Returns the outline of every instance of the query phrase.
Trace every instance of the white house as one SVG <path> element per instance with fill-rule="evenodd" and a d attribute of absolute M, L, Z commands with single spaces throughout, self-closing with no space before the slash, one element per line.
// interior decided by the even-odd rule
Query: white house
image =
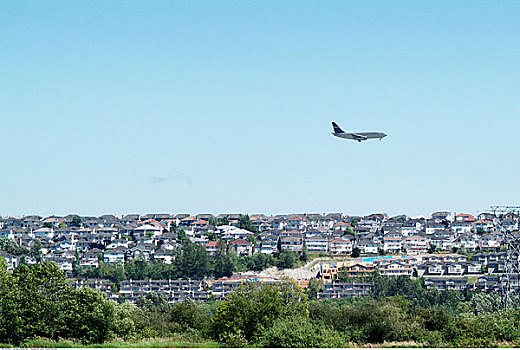
<path fill-rule="evenodd" d="M 373 241 L 368 239 L 362 239 L 358 242 L 357 247 L 360 249 L 361 253 L 368 254 L 377 254 L 379 250 L 379 243 Z"/>
<path fill-rule="evenodd" d="M 473 227 L 473 222 L 467 221 L 455 221 L 451 226 L 452 229 L 455 233 L 460 234 L 464 234 L 469 233 L 472 231 Z"/>
<path fill-rule="evenodd" d="M 335 254 L 348 254 L 352 253 L 353 244 L 352 241 L 340 238 L 336 238 L 329 240 L 329 249 L 330 253 Z"/>
<path fill-rule="evenodd" d="M 315 236 L 311 237 L 306 237 L 305 242 L 306 246 L 309 253 L 327 253 L 328 251 L 329 241 L 328 237 L 324 236 Z"/>
<path fill-rule="evenodd" d="M 126 248 L 122 247 L 118 247 L 118 248 L 112 250 L 108 250 L 104 252 L 103 257 L 103 262 L 106 263 L 111 263 L 122 262 L 122 264 L 125 260 L 125 256 Z"/>
<path fill-rule="evenodd" d="M 488 220 L 478 220 L 474 222 L 474 228 L 476 232 L 482 231 L 485 232 L 489 232 L 493 230 L 494 229 L 494 225 L 492 221 Z"/>
<path fill-rule="evenodd" d="M 423 254 L 427 252 L 428 246 L 426 238 L 422 236 L 418 235 L 412 235 L 414 236 L 406 237 L 404 240 L 404 248 L 408 254 Z"/>
<path fill-rule="evenodd" d="M 138 238 L 143 237 L 157 237 L 163 234 L 163 228 L 154 226 L 152 225 L 146 224 L 140 226 L 133 229 L 133 235 Z"/>
<path fill-rule="evenodd" d="M 403 247 L 402 242 L 402 238 L 396 237 L 383 237 L 383 250 L 392 253 L 398 253 Z"/>

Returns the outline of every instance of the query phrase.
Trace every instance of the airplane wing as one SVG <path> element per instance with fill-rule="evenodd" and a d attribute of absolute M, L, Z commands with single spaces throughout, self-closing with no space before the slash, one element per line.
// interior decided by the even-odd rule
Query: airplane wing
<path fill-rule="evenodd" d="M 367 140 L 367 137 L 359 134 L 351 133 L 352 137 L 356 140 L 358 141 Z"/>

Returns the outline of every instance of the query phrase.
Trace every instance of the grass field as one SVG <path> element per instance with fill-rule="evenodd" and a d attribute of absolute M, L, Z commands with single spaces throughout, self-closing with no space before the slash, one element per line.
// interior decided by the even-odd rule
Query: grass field
<path fill-rule="evenodd" d="M 113 341 L 100 344 L 94 344 L 84 345 L 78 342 L 67 340 L 54 341 L 40 338 L 41 339 L 34 339 L 26 342 L 20 347 L 25 348 L 215 348 L 222 347 L 222 345 L 216 342 L 209 341 L 205 342 L 192 342 L 175 339 L 154 339 L 142 340 L 134 342 L 120 341 Z M 0 348 L 12 348 L 13 346 L 9 344 L 0 344 Z"/>

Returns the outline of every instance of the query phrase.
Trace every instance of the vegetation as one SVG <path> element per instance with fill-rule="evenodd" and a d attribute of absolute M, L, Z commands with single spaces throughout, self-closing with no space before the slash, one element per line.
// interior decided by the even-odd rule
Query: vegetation
<path fill-rule="evenodd" d="M 318 280 L 312 279 L 306 292 L 289 279 L 273 284 L 243 283 L 223 302 L 209 301 L 205 303 L 185 302 L 169 304 L 164 296 L 152 292 L 138 299 L 137 304 L 117 303 L 108 300 L 99 292 L 88 289 L 76 289 L 68 285 L 64 275 L 54 263 L 45 262 L 31 266 L 21 265 L 10 274 L 4 260 L 0 258 L 0 342 L 5 347 L 17 346 L 30 347 L 75 347 L 98 344 L 104 347 L 180 347 L 184 346 L 271 347 L 341 347 L 391 343 L 433 347 L 487 347 L 520 345 L 520 310 L 502 311 L 499 298 L 495 295 L 428 290 L 420 279 L 413 280 L 406 276 L 386 277 L 376 274 L 371 278 L 374 286 L 371 297 L 328 300 L 313 300 L 322 286 Z M 145 265 L 136 261 L 125 267 L 125 273 L 138 275 Z M 198 254 L 196 249 L 185 257 Z"/>
<path fill-rule="evenodd" d="M 26 248 L 17 244 L 15 240 L 6 238 L 0 238 L 0 251 L 5 252 L 9 254 L 16 255 L 16 256 L 25 255 L 29 254 L 29 250 Z"/>
<path fill-rule="evenodd" d="M 59 270 L 56 264 L 47 262 L 31 266 L 21 265 L 12 273 L 7 273 L 7 267 L 5 261 L 1 260 L 0 275 L 0 342 L 18 345 L 30 338 L 41 337 L 56 340 L 62 338 L 73 338 L 85 343 L 102 342 L 110 338 L 110 328 L 114 321 L 114 307 L 100 292 L 89 289 L 78 289 L 67 285 L 64 274 Z"/>
<path fill-rule="evenodd" d="M 277 266 L 281 268 L 291 268 L 303 263 L 307 258 L 307 253 L 299 255 L 291 251 L 284 251 L 279 254 L 269 255 L 258 252 L 251 256 L 239 256 L 232 250 L 226 252 L 223 245 L 214 257 L 210 257 L 203 245 L 193 243 L 186 238 L 182 247 L 172 252 L 172 265 L 156 261 L 149 262 L 142 259 L 136 259 L 120 263 L 104 264 L 100 258 L 98 267 L 84 267 L 74 263 L 72 276 L 79 279 L 99 278 L 108 279 L 117 286 L 123 280 L 132 279 L 136 280 L 145 279 L 202 279 L 208 277 L 218 278 L 231 276 L 234 272 L 255 271 L 261 271 L 272 266 Z M 42 256 L 39 247 L 32 253 L 38 259 Z"/>

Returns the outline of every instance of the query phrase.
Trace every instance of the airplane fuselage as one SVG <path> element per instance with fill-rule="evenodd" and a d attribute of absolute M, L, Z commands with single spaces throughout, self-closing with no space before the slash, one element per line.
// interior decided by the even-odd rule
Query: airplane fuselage
<path fill-rule="evenodd" d="M 365 140 L 372 139 L 381 139 L 387 136 L 385 133 L 379 132 L 367 132 L 349 133 L 343 132 L 345 133 L 335 133 L 333 132 L 332 134 L 337 137 L 346 139 L 350 139 L 355 140 L 360 142 Z"/>

